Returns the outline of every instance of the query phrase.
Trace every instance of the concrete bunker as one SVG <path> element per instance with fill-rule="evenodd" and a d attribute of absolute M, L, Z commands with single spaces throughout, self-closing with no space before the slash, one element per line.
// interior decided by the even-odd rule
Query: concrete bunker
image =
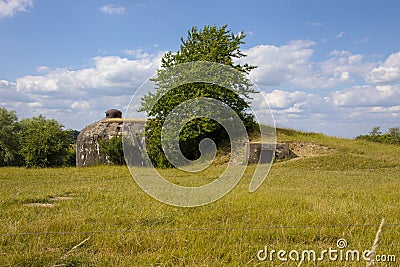
<path fill-rule="evenodd" d="M 86 126 L 80 133 L 77 138 L 76 155 L 76 166 L 79 167 L 96 165 L 109 163 L 106 155 L 100 152 L 99 141 L 102 139 L 110 139 L 122 135 L 124 124 L 130 129 L 131 135 L 134 139 L 134 144 L 132 148 L 139 150 L 139 153 L 135 153 L 135 155 L 140 155 L 140 151 L 144 145 L 145 140 L 143 134 L 146 121 L 145 120 L 135 119 L 122 119 L 122 112 L 116 109 L 111 109 L 106 111 L 106 117 L 99 121 Z M 143 158 L 139 157 L 132 162 L 136 165 L 145 165 Z"/>

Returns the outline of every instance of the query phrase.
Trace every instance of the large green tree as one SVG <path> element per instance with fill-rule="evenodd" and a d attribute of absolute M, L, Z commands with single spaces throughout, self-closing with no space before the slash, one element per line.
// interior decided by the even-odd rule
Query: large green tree
<path fill-rule="evenodd" d="M 145 134 L 147 139 L 147 150 L 153 165 L 160 167 L 168 167 L 170 164 L 163 153 L 161 143 L 161 133 L 163 124 L 169 113 L 180 104 L 190 99 L 202 97 L 213 98 L 220 101 L 234 110 L 247 127 L 255 126 L 253 116 L 247 112 L 249 105 L 249 94 L 254 92 L 246 75 L 256 67 L 245 64 L 237 64 L 234 59 L 245 57 L 240 47 L 244 43 L 245 33 L 234 34 L 228 29 L 228 25 L 220 26 L 206 26 L 200 30 L 194 26 L 189 30 L 186 39 L 181 38 L 180 50 L 176 53 L 168 52 L 162 57 L 162 65 L 153 81 L 156 83 L 157 93 L 145 95 L 142 99 L 142 105 L 139 111 L 146 111 L 149 118 Z M 173 78 L 168 75 L 168 70 L 182 63 L 196 62 L 197 61 L 204 61 L 222 64 L 231 67 L 243 75 L 239 77 L 228 77 L 228 81 L 223 82 L 230 85 L 230 89 L 214 84 L 200 82 L 185 84 L 166 89 Z M 187 123 L 180 132 L 179 140 L 180 148 L 186 157 L 193 160 L 201 156 L 197 146 L 203 138 L 211 138 L 218 145 L 226 141 L 228 135 L 221 125 L 213 120 L 205 118 L 197 118 Z"/>
<path fill-rule="evenodd" d="M 19 125 L 17 116 L 15 111 L 9 111 L 4 108 L 0 108 L 0 166 L 14 166 L 22 164 L 22 160 L 18 152 L 19 150 L 19 134 L 18 136 L 19 129 Z"/>
<path fill-rule="evenodd" d="M 21 148 L 20 152 L 24 159 L 26 167 L 47 167 L 60 166 L 64 164 L 64 161 L 71 143 L 71 131 L 62 129 L 65 127 L 60 123 L 53 119 L 46 119 L 44 116 L 40 115 L 39 116 L 21 120 L 20 124 L 21 126 Z"/>

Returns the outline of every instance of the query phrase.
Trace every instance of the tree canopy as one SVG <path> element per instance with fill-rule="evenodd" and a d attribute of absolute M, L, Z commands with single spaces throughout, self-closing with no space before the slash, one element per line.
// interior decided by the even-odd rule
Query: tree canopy
<path fill-rule="evenodd" d="M 50 167 L 63 165 L 68 166 L 75 165 L 75 159 L 76 155 L 75 148 L 75 139 L 76 131 L 68 130 L 64 130 L 64 125 L 53 119 L 47 119 L 41 115 L 35 117 L 23 119 L 19 122 L 16 112 L 12 110 L 10 111 L 5 108 L 0 108 L 0 166 Z"/>
<path fill-rule="evenodd" d="M 228 29 L 228 25 L 220 26 L 206 26 L 202 29 L 192 27 L 188 32 L 186 39 L 182 38 L 180 48 L 176 53 L 168 52 L 162 57 L 161 66 L 153 80 L 156 85 L 156 93 L 150 93 L 142 98 L 142 105 L 139 111 L 146 111 L 150 118 L 147 122 L 145 135 L 147 140 L 147 151 L 153 164 L 158 167 L 165 167 L 170 166 L 162 151 L 161 140 L 162 127 L 169 113 L 180 104 L 188 100 L 203 97 L 212 98 L 218 100 L 235 111 L 246 127 L 254 127 L 254 117 L 248 112 L 250 99 L 249 95 L 256 92 L 252 89 L 250 80 L 246 76 L 255 66 L 235 63 L 235 59 L 245 57 L 240 47 L 244 43 L 245 33 L 234 34 Z M 183 84 L 173 87 L 169 86 L 175 77 L 168 74 L 170 69 L 181 64 L 200 61 L 212 62 L 231 67 L 242 75 L 231 76 L 226 77 L 224 83 L 229 84 L 229 88 L 215 84 L 199 82 Z M 201 155 L 197 145 L 203 138 L 211 138 L 218 145 L 227 140 L 228 135 L 221 125 L 209 118 L 196 118 L 187 123 L 181 130 L 179 140 L 182 153 L 189 159 L 196 159 Z"/>
<path fill-rule="evenodd" d="M 38 166 L 36 167 L 62 166 L 64 162 L 64 158 L 67 154 L 71 141 L 71 132 L 63 130 L 64 126 L 54 119 L 46 119 L 44 116 L 40 115 L 36 117 L 21 120 L 21 149 L 20 153 L 24 156 L 26 167 Z"/>
<path fill-rule="evenodd" d="M 18 119 L 15 111 L 9 111 L 4 108 L 0 108 L 0 166 L 11 166 L 20 165 L 22 160 L 18 153 L 20 145 L 19 142 L 18 134 L 20 126 L 18 122 Z"/>

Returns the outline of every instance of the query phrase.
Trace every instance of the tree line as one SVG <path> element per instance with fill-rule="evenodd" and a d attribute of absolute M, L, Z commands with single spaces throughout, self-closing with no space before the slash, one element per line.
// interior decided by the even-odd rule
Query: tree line
<path fill-rule="evenodd" d="M 19 120 L 15 111 L 0 108 L 0 167 L 9 166 L 42 167 L 75 166 L 76 162 L 76 139 L 79 132 L 75 130 L 67 129 L 59 122 L 53 119 L 47 119 L 41 115 L 35 117 Z M 389 144 L 400 145 L 400 127 L 395 127 L 389 128 L 387 132 L 383 133 L 378 125 L 372 129 L 369 134 L 356 136 L 356 139 Z M 118 136 L 109 140 L 100 140 L 99 143 L 101 153 L 105 154 L 110 162 L 114 164 L 121 165 L 125 164 L 122 143 L 122 137 Z"/>
<path fill-rule="evenodd" d="M 70 129 L 65 129 L 61 123 L 53 119 L 47 119 L 41 115 L 35 117 L 19 120 L 15 111 L 0 108 L 0 166 L 15 166 L 38 167 L 75 166 L 76 156 L 76 151 L 75 142 L 78 132 Z"/>
<path fill-rule="evenodd" d="M 376 126 L 370 131 L 368 135 L 360 135 L 356 137 L 356 139 L 382 143 L 389 144 L 400 145 L 400 127 L 395 127 L 389 128 L 387 132 L 385 133 L 382 132 L 380 127 Z"/>

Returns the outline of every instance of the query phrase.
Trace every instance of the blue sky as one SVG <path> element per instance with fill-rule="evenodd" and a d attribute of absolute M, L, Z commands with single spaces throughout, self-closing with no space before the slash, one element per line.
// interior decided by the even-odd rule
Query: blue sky
<path fill-rule="evenodd" d="M 154 74 L 159 65 L 161 55 L 167 51 L 178 51 L 180 40 L 192 26 L 219 25 L 227 24 L 234 33 L 244 31 L 247 36 L 242 49 L 248 56 L 244 61 L 259 67 L 249 75 L 266 96 L 271 106 L 277 125 L 345 137 L 353 137 L 367 132 L 374 126 L 380 125 L 384 129 L 400 126 L 400 37 L 398 33 L 400 5 L 398 1 L 193 1 L 82 1 L 0 0 L 0 106 L 15 110 L 21 118 L 42 114 L 49 118 L 55 118 L 67 127 L 80 130 L 87 124 L 103 118 L 105 109 L 114 108 L 124 110 L 136 88 Z M 257 109 L 258 98 L 253 102 Z"/>

